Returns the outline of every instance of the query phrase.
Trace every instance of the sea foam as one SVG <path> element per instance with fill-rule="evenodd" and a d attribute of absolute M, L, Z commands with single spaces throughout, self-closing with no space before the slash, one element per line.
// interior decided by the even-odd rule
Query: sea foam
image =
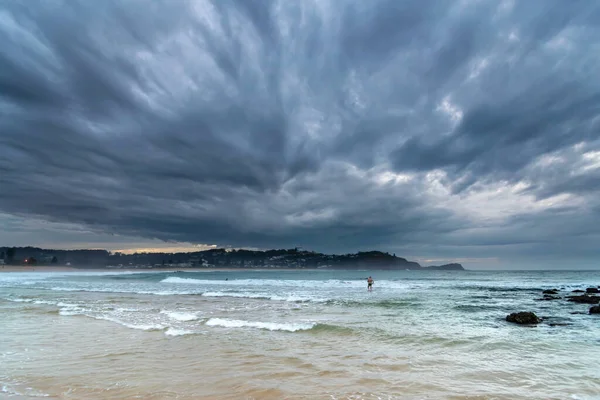
<path fill-rule="evenodd" d="M 178 329 L 172 328 L 170 328 L 165 331 L 165 335 L 168 336 L 182 336 L 187 335 L 194 334 L 194 332 L 189 330 Z"/>
<path fill-rule="evenodd" d="M 365 284 L 361 281 L 353 281 L 331 280 L 320 281 L 316 280 L 288 280 L 266 279 L 245 279 L 223 280 L 211 280 L 175 277 L 167 277 L 160 282 L 163 283 L 195 285 L 218 286 L 262 286 L 290 287 L 309 288 L 320 287 L 329 288 L 352 287 L 363 287 Z"/>
<path fill-rule="evenodd" d="M 185 312 L 181 312 L 162 310 L 161 313 L 166 315 L 171 319 L 178 321 L 184 322 L 197 320 L 199 318 L 195 313 Z"/>
<path fill-rule="evenodd" d="M 243 279 L 221 280 L 198 279 L 174 277 L 167 277 L 159 282 L 169 284 L 178 284 L 191 285 L 226 287 L 253 287 L 257 286 L 264 287 L 289 287 L 307 289 L 312 290 L 316 288 L 323 289 L 358 289 L 366 288 L 366 281 L 362 279 L 354 280 L 340 280 L 336 279 L 322 280 L 304 280 L 282 279 Z M 396 289 L 409 289 L 412 287 L 409 283 L 401 281 L 381 280 L 375 282 L 376 287 Z M 422 284 L 419 288 L 423 288 Z"/>
<path fill-rule="evenodd" d="M 262 292 L 226 292 L 216 291 L 214 292 L 206 292 L 201 295 L 204 297 L 224 297 L 245 298 L 254 299 L 273 300 L 280 301 L 297 302 L 322 301 L 319 299 L 315 299 L 310 297 L 294 295 L 278 295 L 270 294 Z"/>
<path fill-rule="evenodd" d="M 312 329 L 317 324 L 313 323 L 292 323 L 288 324 L 284 323 L 264 322 L 228 319 L 216 318 L 210 318 L 205 324 L 208 326 L 213 326 L 231 328 L 252 328 L 263 329 L 273 331 L 286 331 L 293 332 Z"/>

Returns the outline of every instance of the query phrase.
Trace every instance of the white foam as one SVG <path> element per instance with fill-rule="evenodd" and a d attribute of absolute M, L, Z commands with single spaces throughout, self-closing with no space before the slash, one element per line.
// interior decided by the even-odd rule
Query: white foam
<path fill-rule="evenodd" d="M 312 329 L 317 324 L 313 323 L 299 323 L 291 324 L 268 322 L 249 321 L 217 318 L 210 318 L 205 324 L 209 326 L 214 326 L 230 328 L 242 328 L 246 327 L 251 328 L 264 329 L 272 331 L 286 331 L 293 332 Z"/>
<path fill-rule="evenodd" d="M 59 315 L 66 316 L 71 316 L 80 315 L 84 314 L 84 310 L 80 308 L 64 308 L 66 309 L 62 309 L 59 311 Z"/>
<path fill-rule="evenodd" d="M 214 292 L 206 292 L 201 295 L 207 297 L 228 297 L 243 298 L 266 299 L 270 299 L 274 296 L 264 293 L 260 293 L 240 292 L 223 292 L 218 291 Z"/>
<path fill-rule="evenodd" d="M 167 277 L 160 282 L 163 283 L 197 285 L 216 286 L 267 286 L 290 287 L 303 287 L 314 288 L 315 286 L 324 287 L 338 288 L 343 285 L 343 287 L 358 285 L 362 286 L 365 284 L 361 281 L 352 281 L 330 280 L 321 281 L 317 280 L 288 280 L 266 279 L 244 279 L 222 280 L 208 280 L 174 277 Z"/>
<path fill-rule="evenodd" d="M 2 385 L 1 390 L 0 388 L 0 393 L 5 393 L 12 397 L 12 396 L 16 396 L 37 397 L 48 397 L 51 395 L 44 393 L 36 392 L 29 388 L 30 392 L 25 394 L 8 387 L 7 385 Z"/>
<path fill-rule="evenodd" d="M 177 291 L 172 290 L 168 291 L 162 290 L 158 291 L 138 290 L 117 289 L 97 288 L 82 288 L 60 287 L 53 287 L 49 289 L 54 291 L 75 292 L 86 292 L 109 293 L 121 293 L 142 294 L 146 294 L 163 296 L 180 295 L 184 295 L 199 294 L 199 292 L 189 291 Z M 41 289 L 46 289 L 44 288 L 38 288 Z"/>
<path fill-rule="evenodd" d="M 293 295 L 275 295 L 262 292 L 226 292 L 217 291 L 213 292 L 206 292 L 201 295 L 207 297 L 230 297 L 239 298 L 262 299 L 279 301 L 296 302 L 322 302 L 327 301 L 327 299 L 313 298 L 305 296 Z"/>
<path fill-rule="evenodd" d="M 40 304 L 47 305 L 57 305 L 57 302 L 53 301 L 41 300 L 36 300 L 32 302 L 35 304 L 42 305 Z"/>
<path fill-rule="evenodd" d="M 9 301 L 13 302 L 17 302 L 30 303 L 34 301 L 33 299 L 29 299 L 15 298 L 5 298 L 3 299 Z"/>
<path fill-rule="evenodd" d="M 184 322 L 197 320 L 198 316 L 194 313 L 186 312 L 181 312 L 162 310 L 161 313 L 166 315 L 170 318 L 174 320 Z"/>
<path fill-rule="evenodd" d="M 100 320 L 104 320 L 112 322 L 119 324 L 128 328 L 139 330 L 148 331 L 155 331 L 164 330 L 166 327 L 160 324 L 134 324 L 117 319 L 112 317 L 106 316 L 91 316 L 92 318 Z"/>
<path fill-rule="evenodd" d="M 221 280 L 212 280 L 172 277 L 167 277 L 160 282 L 162 283 L 173 284 L 200 285 L 214 287 L 224 286 L 235 287 L 243 286 L 248 287 L 260 286 L 261 287 L 283 287 L 304 288 L 313 289 L 317 288 L 336 289 L 347 289 L 362 288 L 366 287 L 366 279 L 350 280 L 339 280 L 335 279 L 325 280 L 288 280 L 266 279 L 243 279 Z M 404 289 L 410 288 L 410 283 L 399 281 L 381 280 L 376 282 L 377 287 L 385 288 Z"/>
<path fill-rule="evenodd" d="M 165 331 L 165 335 L 168 336 L 182 336 L 187 335 L 194 334 L 194 332 L 189 330 L 178 329 L 172 328 L 170 328 Z"/>
<path fill-rule="evenodd" d="M 59 302 L 55 304 L 59 307 L 78 307 L 78 305 L 74 304 L 67 303 L 61 302 Z"/>

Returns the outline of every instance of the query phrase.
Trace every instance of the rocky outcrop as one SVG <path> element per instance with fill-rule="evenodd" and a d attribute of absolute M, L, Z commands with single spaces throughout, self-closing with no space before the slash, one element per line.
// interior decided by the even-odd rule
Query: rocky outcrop
<path fill-rule="evenodd" d="M 597 294 L 595 293 L 600 293 L 600 289 L 594 287 L 590 287 L 586 289 L 586 293 L 590 294 L 592 293 Z"/>
<path fill-rule="evenodd" d="M 600 306 L 594 306 L 590 308 L 589 313 L 590 314 L 600 314 Z"/>
<path fill-rule="evenodd" d="M 512 313 L 506 316 L 506 321 L 518 324 L 536 324 L 542 321 L 532 312 L 519 312 L 517 313 Z"/>
<path fill-rule="evenodd" d="M 573 290 L 572 293 L 583 293 L 586 291 L 579 289 L 575 289 L 577 290 Z"/>
<path fill-rule="evenodd" d="M 424 269 L 431 270 L 464 270 L 464 268 L 461 264 L 455 263 L 449 263 L 451 264 L 447 264 L 439 266 L 432 266 L 424 267 Z"/>
<path fill-rule="evenodd" d="M 545 290 L 541 293 L 545 294 L 554 295 L 558 294 L 558 290 L 556 289 L 547 289 L 549 290 Z"/>
<path fill-rule="evenodd" d="M 569 296 L 567 300 L 571 302 L 586 304 L 596 304 L 600 303 L 600 297 L 596 296 L 582 295 L 578 296 Z"/>

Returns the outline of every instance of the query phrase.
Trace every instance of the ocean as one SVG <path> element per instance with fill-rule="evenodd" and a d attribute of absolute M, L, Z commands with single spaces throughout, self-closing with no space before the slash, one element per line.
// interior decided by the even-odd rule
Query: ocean
<path fill-rule="evenodd" d="M 588 315 L 589 305 L 568 302 L 563 298 L 574 290 L 600 285 L 600 273 L 592 271 L 529 271 L 525 272 L 425 271 L 243 270 L 187 272 L 42 272 L 0 273 L 0 397 L 26 399 L 43 397 L 51 399 L 600 399 L 600 315 Z M 519 326 L 504 321 L 507 313 L 531 310 L 545 320 L 536 326 Z M 543 289 L 558 288 L 561 299 L 540 302 Z M 372 293 L 367 291 L 366 279 L 370 274 L 375 281 Z"/>

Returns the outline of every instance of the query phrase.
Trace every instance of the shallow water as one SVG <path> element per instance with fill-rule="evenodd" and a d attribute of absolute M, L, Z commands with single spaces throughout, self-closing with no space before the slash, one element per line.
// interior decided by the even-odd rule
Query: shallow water
<path fill-rule="evenodd" d="M 244 271 L 156 273 L 0 273 L 0 396 L 14 398 L 105 399 L 281 398 L 334 399 L 600 399 L 600 317 L 586 314 L 590 306 L 561 301 L 537 301 L 543 289 L 558 288 L 563 296 L 574 290 L 600 284 L 598 272 L 568 272 L 320 271 Z M 546 320 L 536 327 L 514 326 L 503 321 L 508 312 L 533 311 Z M 367 293 L 365 278 L 370 274 L 375 280 L 374 291 Z"/>

